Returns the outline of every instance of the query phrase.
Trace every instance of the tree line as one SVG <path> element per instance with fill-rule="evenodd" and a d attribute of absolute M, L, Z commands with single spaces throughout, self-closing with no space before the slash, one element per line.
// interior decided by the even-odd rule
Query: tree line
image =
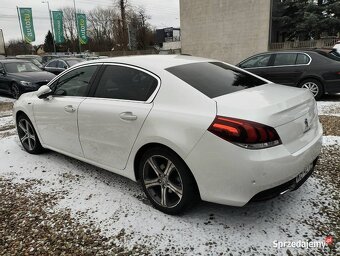
<path fill-rule="evenodd" d="M 305 40 L 318 39 L 326 37 L 335 37 L 339 36 L 340 28 L 340 0 L 273 0 L 273 11 L 272 15 L 273 25 L 278 30 L 284 33 L 284 40 Z"/>
<path fill-rule="evenodd" d="M 86 13 L 87 21 L 87 29 L 88 43 L 80 46 L 82 51 L 88 50 L 95 52 L 99 52 L 115 50 L 141 50 L 146 49 L 154 45 L 154 34 L 152 26 L 147 22 L 150 18 L 143 7 L 134 7 L 130 5 L 127 0 L 115 0 L 114 5 L 109 8 L 96 7 L 95 9 L 85 12 L 82 10 L 77 10 L 78 13 Z M 56 46 L 58 52 L 79 52 L 74 8 L 66 7 L 59 10 L 63 12 L 63 26 L 65 42 Z M 37 50 L 39 46 L 33 46 L 19 40 L 12 40 L 8 42 L 7 55 L 28 54 Z M 43 48 L 45 52 L 53 52 L 53 36 L 49 30 L 45 37 Z"/>

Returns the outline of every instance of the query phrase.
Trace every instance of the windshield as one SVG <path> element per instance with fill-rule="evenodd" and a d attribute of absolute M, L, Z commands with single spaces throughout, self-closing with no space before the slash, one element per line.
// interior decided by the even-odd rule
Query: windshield
<path fill-rule="evenodd" d="M 8 73 L 13 73 L 30 72 L 38 72 L 42 70 L 37 66 L 34 64 L 30 62 L 14 62 L 12 63 L 6 63 L 4 64 L 5 68 Z"/>
<path fill-rule="evenodd" d="M 32 62 L 33 63 L 38 66 L 39 66 L 43 65 L 36 59 L 33 59 L 31 60 Z"/>
<path fill-rule="evenodd" d="M 261 85 L 266 84 L 266 82 L 254 76 L 232 67 L 220 62 L 203 62 L 199 63 L 187 64 L 184 65 L 176 66 L 166 69 L 166 70 L 179 78 L 202 93 L 211 98 L 213 98 L 234 92 L 245 89 Z"/>
<path fill-rule="evenodd" d="M 73 59 L 71 60 L 66 60 L 66 61 L 70 67 L 71 66 L 72 66 L 84 61 L 85 60 L 79 59 Z"/>

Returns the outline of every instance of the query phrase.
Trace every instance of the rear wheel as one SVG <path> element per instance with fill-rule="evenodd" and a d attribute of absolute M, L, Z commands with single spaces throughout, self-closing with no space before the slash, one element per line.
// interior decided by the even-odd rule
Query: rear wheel
<path fill-rule="evenodd" d="M 198 193 L 196 189 L 196 185 L 191 173 L 181 158 L 169 149 L 161 147 L 153 148 L 145 152 L 141 159 L 139 167 L 141 182 L 145 193 L 155 208 L 167 214 L 177 214 L 192 206 L 198 197 Z"/>
<path fill-rule="evenodd" d="M 18 99 L 20 97 L 21 93 L 19 86 L 15 83 L 12 83 L 10 90 L 11 90 L 11 95 L 12 93 L 13 98 Z"/>
<path fill-rule="evenodd" d="M 39 139 L 35 130 L 33 126 L 28 117 L 24 115 L 20 115 L 18 118 L 17 125 L 17 129 L 19 137 L 20 140 L 22 145 L 27 152 L 33 154 L 37 154 L 42 153 L 44 149 L 43 148 L 40 143 Z"/>
<path fill-rule="evenodd" d="M 320 99 L 323 95 L 324 93 L 322 84 L 318 80 L 312 79 L 309 79 L 305 80 L 300 83 L 300 87 L 302 88 L 309 89 L 312 93 L 315 99 Z"/>

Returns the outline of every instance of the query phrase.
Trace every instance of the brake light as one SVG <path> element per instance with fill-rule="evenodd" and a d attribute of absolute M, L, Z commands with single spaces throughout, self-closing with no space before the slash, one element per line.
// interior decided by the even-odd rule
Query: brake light
<path fill-rule="evenodd" d="M 244 148 L 251 149 L 261 149 L 271 147 L 282 144 L 281 140 L 275 129 L 269 126 L 251 121 L 233 118 L 218 116 L 217 115 L 213 122 L 208 129 L 208 131 L 225 140 Z"/>

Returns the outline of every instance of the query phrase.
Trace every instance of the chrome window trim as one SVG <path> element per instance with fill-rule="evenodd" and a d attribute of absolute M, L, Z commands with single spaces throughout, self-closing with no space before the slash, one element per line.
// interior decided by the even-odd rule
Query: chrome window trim
<path fill-rule="evenodd" d="M 309 66 L 312 61 L 312 57 L 308 54 L 304 52 L 276 52 L 274 53 L 269 53 L 270 55 L 275 54 L 292 54 L 290 53 L 297 54 L 302 54 L 306 55 L 309 59 L 309 62 L 305 64 L 301 64 L 287 65 L 281 65 L 273 66 L 275 65 L 262 67 L 242 68 L 245 69 L 252 69 L 269 68 L 284 67 L 305 66 Z M 253 56 L 249 58 L 244 61 L 245 62 L 250 59 L 254 57 L 256 57 L 264 55 L 268 55 L 268 53 L 263 53 L 265 54 L 260 54 Z M 241 63 L 240 65 L 242 65 Z"/>
<path fill-rule="evenodd" d="M 140 103 L 147 104 L 152 103 L 160 88 L 161 83 L 161 79 L 158 76 L 151 72 L 145 69 L 141 68 L 137 66 L 121 63 L 105 62 L 101 63 L 104 65 L 111 66 L 120 66 L 135 69 L 145 73 L 151 76 L 157 80 L 157 85 L 155 89 L 148 99 L 146 101 L 130 100 L 121 99 L 105 98 L 96 97 L 94 96 L 89 98 L 93 99 L 110 100 L 123 102 Z"/>
<path fill-rule="evenodd" d="M 89 64 L 81 65 L 77 66 L 73 66 L 73 67 L 67 69 L 52 79 L 47 85 L 49 87 L 55 83 L 61 76 L 65 75 L 70 72 L 77 69 L 95 65 L 99 67 L 104 63 L 91 63 Z M 56 97 L 72 97 L 85 98 L 89 98 L 85 96 L 63 96 L 61 95 Z M 54 96 L 55 98 L 55 95 L 51 95 Z"/>
<path fill-rule="evenodd" d="M 78 64 L 67 69 L 57 76 L 50 81 L 47 85 L 49 87 L 62 76 L 76 69 L 94 65 L 99 66 L 105 65 L 122 66 L 130 68 L 136 69 L 149 75 L 153 77 L 157 80 L 158 83 L 156 88 L 154 91 L 146 101 L 127 100 L 121 99 L 102 98 L 96 97 L 85 97 L 86 98 L 91 99 L 109 100 L 114 101 L 126 102 L 139 103 L 148 104 L 152 103 L 158 92 L 160 88 L 161 84 L 161 79 L 155 74 L 145 69 L 133 65 L 120 63 L 108 62 L 96 62 L 94 63 L 84 63 Z M 85 98 L 82 96 L 57 96 L 60 97 L 80 97 Z"/>

